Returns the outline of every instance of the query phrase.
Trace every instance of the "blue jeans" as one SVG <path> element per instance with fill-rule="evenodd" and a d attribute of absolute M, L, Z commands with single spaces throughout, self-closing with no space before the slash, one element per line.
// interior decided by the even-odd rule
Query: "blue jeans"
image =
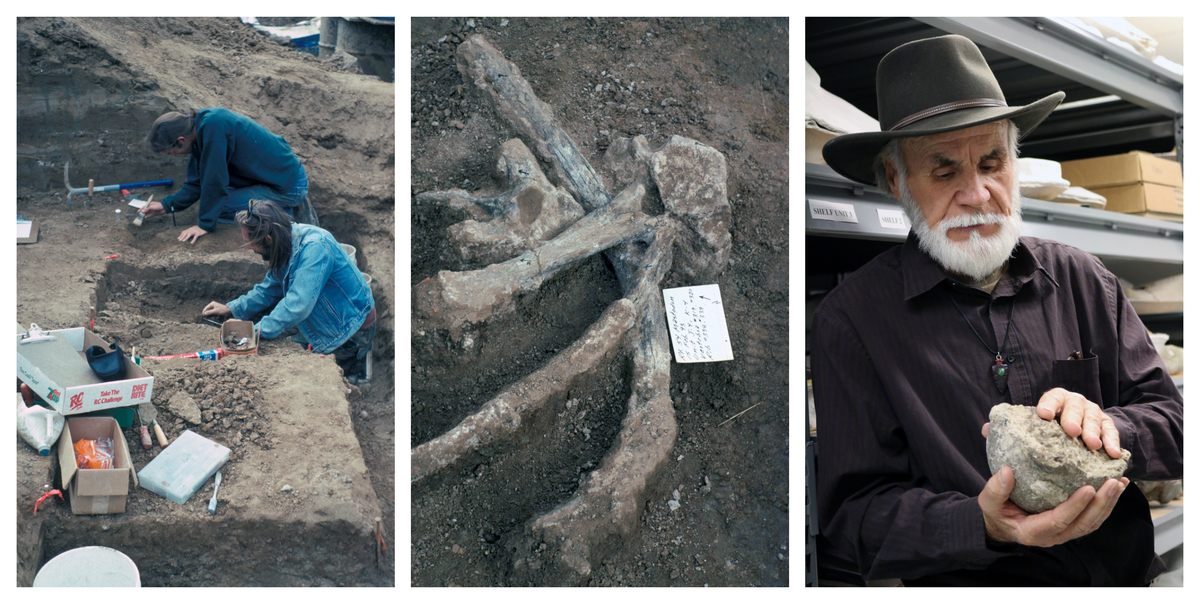
<path fill-rule="evenodd" d="M 250 199 L 269 200 L 275 202 L 290 216 L 297 221 L 317 226 L 316 217 L 309 204 L 308 197 L 308 181 L 306 173 L 302 173 L 301 179 L 289 193 L 283 194 L 266 185 L 256 185 L 230 190 L 222 207 L 219 223 L 233 224 L 235 215 L 238 211 L 247 210 Z"/>
<path fill-rule="evenodd" d="M 367 357 L 372 353 L 373 341 L 376 329 L 376 323 L 371 326 L 360 330 L 334 351 L 335 362 L 342 368 L 345 376 L 358 380 L 366 379 Z"/>

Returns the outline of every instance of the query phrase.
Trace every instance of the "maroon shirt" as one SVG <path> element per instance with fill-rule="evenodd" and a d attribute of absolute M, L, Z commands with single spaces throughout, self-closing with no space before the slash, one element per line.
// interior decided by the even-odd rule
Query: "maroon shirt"
<path fill-rule="evenodd" d="M 904 578 L 908 584 L 1145 584 L 1163 569 L 1153 550 L 1153 531 L 1146 499 L 1136 487 L 1127 488 L 1107 521 L 1093 534 L 1049 549 L 997 544 L 987 541 L 977 497 L 990 475 L 981 429 L 992 406 L 1002 401 L 1035 406 L 1043 393 L 1056 386 L 1077 392 L 1103 407 L 1118 427 L 1121 446 L 1133 452 L 1127 476 L 1133 479 L 1182 478 L 1183 424 L 1182 398 L 1114 276 L 1092 255 L 1055 242 L 1023 236 L 1005 273 L 991 294 L 956 283 L 910 236 L 904 244 L 885 252 L 845 279 L 818 307 L 812 325 L 812 375 L 818 427 L 818 509 L 821 533 L 830 553 L 856 564 L 865 578 Z M 1004 354 L 1009 364 L 1008 392 L 1000 394 L 992 380 L 991 364 L 1012 310 L 1012 328 Z M 951 296 L 991 350 L 986 350 L 951 302 Z M 1083 352 L 1082 360 L 1067 360 L 1074 352 Z"/>

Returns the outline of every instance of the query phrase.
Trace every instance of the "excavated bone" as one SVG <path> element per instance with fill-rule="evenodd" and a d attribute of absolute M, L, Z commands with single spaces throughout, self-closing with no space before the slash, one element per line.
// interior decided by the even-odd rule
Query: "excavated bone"
<path fill-rule="evenodd" d="M 604 166 L 614 187 L 619 189 L 634 183 L 642 184 L 648 189 L 654 187 L 650 172 L 651 157 L 653 153 L 645 136 L 638 135 L 632 138 L 620 137 L 613 141 L 608 148 L 604 157 Z"/>
<path fill-rule="evenodd" d="M 513 311 L 517 295 L 536 290 L 548 279 L 573 264 L 644 233 L 655 221 L 637 210 L 645 193 L 642 187 L 635 185 L 622 192 L 612 204 L 592 212 L 553 239 L 512 259 L 477 270 L 465 271 L 441 271 L 415 286 L 415 310 L 429 325 L 457 332 L 466 323 L 481 323 L 494 316 Z"/>
<path fill-rule="evenodd" d="M 677 430 L 673 405 L 669 396 L 670 380 L 670 348 L 659 286 L 671 264 L 671 231 L 662 230 L 645 254 L 636 289 L 630 296 L 638 310 L 639 324 L 629 335 L 633 340 L 633 390 L 616 444 L 599 466 L 586 480 L 571 500 L 532 521 L 530 527 L 533 534 L 551 546 L 568 568 L 582 576 L 589 576 L 600 547 L 614 537 L 627 537 L 636 525 L 644 493 L 651 479 L 667 460 L 676 438 Z"/>
<path fill-rule="evenodd" d="M 687 228 L 676 240 L 675 268 L 686 282 L 699 283 L 712 281 L 728 265 L 732 241 L 730 234 L 732 211 L 727 195 L 727 170 L 724 156 L 714 149 L 687 137 L 673 136 L 658 149 L 652 150 L 644 136 L 639 135 L 632 138 L 617 138 L 609 147 L 605 155 L 606 173 L 615 186 L 625 187 L 634 184 L 643 184 L 658 194 L 663 209 Z M 629 253 L 623 246 L 619 253 Z"/>
<path fill-rule="evenodd" d="M 988 465 L 994 474 L 1006 464 L 1013 469 L 1015 484 L 1009 500 L 1028 512 L 1035 513 L 1054 508 L 1067 500 L 1072 493 L 1087 484 L 1099 489 L 1108 478 L 1120 478 L 1127 468 L 1131 453 L 1123 448 L 1121 459 L 1111 459 L 1103 449 L 1089 450 L 1080 439 L 1067 436 L 1058 422 L 1041 419 L 1037 414 L 1035 407 L 1002 403 L 991 408 L 989 416 L 990 425 L 987 442 Z"/>
<path fill-rule="evenodd" d="M 650 157 L 651 173 L 664 205 L 669 213 L 679 218 L 690 231 L 691 236 L 679 238 L 677 257 L 689 259 L 677 267 L 684 279 L 694 283 L 712 281 L 728 264 L 732 241 L 730 233 L 732 214 L 726 191 L 727 172 L 725 158 L 721 153 L 694 140 L 679 136 L 672 136 L 667 143 Z"/>
<path fill-rule="evenodd" d="M 550 399 L 567 391 L 573 382 L 561 379 L 562 375 L 583 374 L 592 370 L 613 353 L 634 322 L 634 306 L 628 299 L 620 299 L 609 306 L 598 320 L 577 340 L 540 369 L 513 384 L 446 433 L 413 449 L 411 457 L 412 481 L 416 482 L 460 460 L 466 456 L 515 433 L 528 418 L 544 407 Z"/>
<path fill-rule="evenodd" d="M 420 204 L 438 203 L 467 212 L 472 218 L 449 227 L 449 236 L 460 256 L 466 261 L 481 264 L 492 264 L 520 254 L 557 235 L 584 215 L 583 209 L 565 188 L 554 186 L 546 177 L 530 151 L 520 139 L 511 139 L 502 144 L 495 175 L 502 185 L 501 191 L 479 191 L 473 194 L 460 189 L 422 193 L 414 197 L 414 202 Z"/>
<path fill-rule="evenodd" d="M 618 345 L 632 356 L 632 392 L 617 440 L 597 469 L 589 474 L 570 500 L 529 522 L 527 534 L 517 540 L 529 554 L 514 557 L 514 572 L 541 567 L 543 555 L 583 580 L 611 546 L 635 530 L 650 482 L 666 462 L 675 443 L 677 426 L 669 393 L 671 356 L 660 287 L 673 266 L 688 278 L 713 278 L 728 264 L 731 214 L 726 194 L 724 158 L 717 150 L 678 136 L 653 153 L 642 136 L 615 142 L 607 158 L 612 184 L 622 192 L 614 199 L 569 135 L 555 121 L 552 111 L 536 97 L 516 67 L 483 38 L 475 35 L 458 47 L 458 70 L 490 98 L 503 116 L 551 169 L 551 177 L 570 192 L 589 213 L 552 238 L 512 258 L 476 271 L 443 271 L 417 285 L 414 295 L 415 324 L 449 329 L 452 337 L 466 324 L 483 322 L 514 309 L 516 296 L 537 289 L 549 277 L 574 262 L 604 252 L 625 294 L 581 339 L 540 370 L 509 388 L 455 428 L 413 450 L 413 476 L 419 479 L 450 466 L 485 444 L 492 445 L 510 436 L 559 389 L 592 370 L 600 358 Z M 476 196 L 458 190 L 421 194 L 422 202 L 436 201 L 467 211 L 476 221 L 507 214 L 506 195 Z M 505 246 L 509 240 L 498 236 L 481 246 Z M 630 311 L 629 325 L 612 315 Z"/>
<path fill-rule="evenodd" d="M 557 181 L 567 187 L 588 211 L 606 205 L 611 199 L 600 178 L 579 150 L 575 142 L 557 123 L 552 109 L 538 98 L 515 64 L 507 60 L 502 53 L 481 36 L 475 34 L 458 46 L 456 53 L 459 71 L 490 98 L 500 113 L 521 136 L 532 144 L 536 153 L 552 165 Z"/>

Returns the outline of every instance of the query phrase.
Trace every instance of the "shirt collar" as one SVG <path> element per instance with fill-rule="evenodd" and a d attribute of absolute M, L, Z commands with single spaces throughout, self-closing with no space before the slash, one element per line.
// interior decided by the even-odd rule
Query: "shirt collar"
<path fill-rule="evenodd" d="M 910 232 L 901 249 L 901 267 L 905 301 L 910 300 L 932 289 L 943 281 L 952 281 L 950 274 L 920 247 L 915 233 Z M 993 291 L 994 296 L 1012 295 L 1040 274 L 1051 285 L 1058 288 L 1058 283 L 1044 267 L 1038 258 L 1030 249 L 1025 237 L 1021 237 L 1014 249 L 1013 256 L 1006 271 Z"/>

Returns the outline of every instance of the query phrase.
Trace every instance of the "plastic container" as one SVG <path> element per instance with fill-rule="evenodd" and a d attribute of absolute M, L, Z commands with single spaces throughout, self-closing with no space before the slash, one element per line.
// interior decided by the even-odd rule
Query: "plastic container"
<path fill-rule="evenodd" d="M 348 255 L 352 263 L 357 267 L 356 254 L 356 247 L 349 244 L 339 243 L 339 245 L 344 252 Z"/>
<path fill-rule="evenodd" d="M 101 546 L 87 546 L 66 551 L 54 557 L 39 570 L 32 583 L 33 587 L 140 587 L 140 573 L 135 563 L 125 554 L 112 548 Z"/>
<path fill-rule="evenodd" d="M 141 487 L 178 504 L 184 504 L 229 460 L 231 449 L 186 429 L 180 436 L 137 473 Z"/>
<path fill-rule="evenodd" d="M 105 409 L 78 415 L 73 415 L 70 417 L 110 417 L 114 419 L 122 429 L 127 429 L 132 428 L 136 414 L 136 406 L 118 407 L 117 408 Z"/>
<path fill-rule="evenodd" d="M 230 319 L 223 322 L 221 327 L 219 344 L 227 355 L 257 355 L 258 341 L 258 334 L 254 328 L 254 323 L 250 321 L 234 319 Z M 245 338 L 246 343 L 241 347 L 235 347 L 230 343 L 240 341 Z"/>
<path fill-rule="evenodd" d="M 48 457 L 62 432 L 65 421 L 64 417 L 55 411 L 47 408 L 35 405 L 31 407 L 26 405 L 21 394 L 17 392 L 17 413 L 16 420 L 18 433 L 24 441 L 36 450 L 40 456 Z"/>

